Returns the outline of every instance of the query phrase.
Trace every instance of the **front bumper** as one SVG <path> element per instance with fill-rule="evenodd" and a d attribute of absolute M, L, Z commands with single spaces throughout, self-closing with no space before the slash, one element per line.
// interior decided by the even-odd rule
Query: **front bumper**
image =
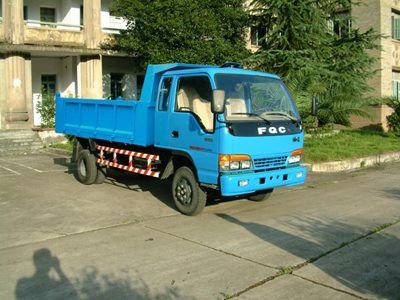
<path fill-rule="evenodd" d="M 306 168 L 302 166 L 256 173 L 250 173 L 233 175 L 229 174 L 223 174 L 220 178 L 220 188 L 222 196 L 235 196 L 252 193 L 263 190 L 283 186 L 291 186 L 304 184 L 307 174 Z M 247 179 L 247 184 L 243 185 Z"/>

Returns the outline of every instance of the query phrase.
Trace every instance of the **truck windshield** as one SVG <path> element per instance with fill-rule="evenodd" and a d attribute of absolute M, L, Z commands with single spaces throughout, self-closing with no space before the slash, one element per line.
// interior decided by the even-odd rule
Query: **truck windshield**
<path fill-rule="evenodd" d="M 270 122 L 276 120 L 288 119 L 294 121 L 299 119 L 298 113 L 282 81 L 278 79 L 260 76 L 232 74 L 216 74 L 215 79 L 217 89 L 224 90 L 226 102 L 225 116 L 226 120 L 232 121 L 257 120 L 261 118 Z"/>

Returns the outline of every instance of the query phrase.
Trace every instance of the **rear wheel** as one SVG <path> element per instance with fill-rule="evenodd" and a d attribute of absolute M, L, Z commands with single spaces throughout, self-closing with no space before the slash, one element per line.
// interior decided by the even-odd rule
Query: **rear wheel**
<path fill-rule="evenodd" d="M 79 181 L 84 184 L 89 185 L 94 183 L 97 177 L 97 173 L 98 173 L 97 169 L 96 160 L 95 156 L 85 149 L 78 152 L 77 161 L 76 176 Z"/>
<path fill-rule="evenodd" d="M 202 190 L 197 181 L 193 172 L 190 168 L 186 167 L 180 167 L 175 173 L 173 178 L 172 187 L 172 191 L 174 202 L 178 210 L 183 214 L 192 216 L 200 213 L 203 209 L 206 203 L 207 198 L 206 193 Z"/>
<path fill-rule="evenodd" d="M 264 201 L 270 198 L 272 194 L 273 190 L 274 189 L 270 189 L 266 190 L 263 190 L 263 191 L 252 194 L 247 197 L 250 200 L 258 202 Z"/>

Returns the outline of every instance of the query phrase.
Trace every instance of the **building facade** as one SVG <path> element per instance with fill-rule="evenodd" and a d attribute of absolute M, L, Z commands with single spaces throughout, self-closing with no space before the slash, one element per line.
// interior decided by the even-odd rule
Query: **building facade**
<path fill-rule="evenodd" d="M 372 28 L 376 33 L 381 34 L 378 42 L 382 50 L 376 50 L 370 54 L 378 59 L 373 67 L 376 72 L 375 76 L 368 83 L 373 90 L 369 95 L 380 98 L 393 96 L 400 99 L 400 0 L 361 0 L 359 4 L 354 6 L 348 11 L 339 11 L 328 23 L 333 33 L 339 35 L 346 34 L 349 28 L 358 28 L 362 33 Z M 368 109 L 372 119 L 365 119 L 357 117 L 352 117 L 352 123 L 353 127 L 363 127 L 374 125 L 388 129 L 386 117 L 393 112 L 387 105 L 376 105 Z M 264 36 L 266 31 L 262 26 L 249 28 L 247 42 L 247 47 L 254 53 L 259 47 L 260 38 Z"/>
<path fill-rule="evenodd" d="M 94 98 L 116 98 L 120 96 L 127 99 L 137 99 L 143 79 L 143 74 L 137 69 L 135 59 L 126 55 L 103 50 L 102 45 L 113 41 L 115 35 L 126 28 L 126 21 L 110 14 L 110 0 L 0 0 L 0 129 L 27 129 L 41 124 L 40 116 L 36 111 L 37 105 L 46 97 L 53 97 L 57 90 L 64 96 Z"/>
<path fill-rule="evenodd" d="M 375 32 L 381 34 L 378 42 L 382 50 L 377 50 L 372 53 L 378 59 L 374 67 L 377 71 L 374 77 L 370 80 L 369 84 L 373 89 L 372 96 L 379 97 L 400 97 L 400 0 L 362 0 L 360 5 L 353 6 L 351 13 L 353 18 L 353 27 L 358 28 L 363 31 L 373 28 Z M 388 129 L 386 117 L 393 112 L 387 105 L 377 105 L 370 109 L 372 120 L 367 120 L 359 118 L 353 118 L 353 124 L 357 127 L 363 127 L 370 123 L 381 126 L 385 129 Z"/>

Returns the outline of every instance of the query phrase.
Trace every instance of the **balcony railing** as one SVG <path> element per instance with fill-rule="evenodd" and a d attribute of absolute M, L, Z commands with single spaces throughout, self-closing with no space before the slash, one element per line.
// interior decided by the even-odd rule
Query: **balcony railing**
<path fill-rule="evenodd" d="M 122 32 L 126 31 L 126 29 L 122 29 L 110 27 L 102 27 L 102 29 L 103 33 L 110 34 L 120 34 Z"/>
<path fill-rule="evenodd" d="M 70 30 L 74 30 L 76 31 L 81 30 L 85 27 L 82 25 L 76 24 L 72 24 L 53 22 L 48 22 L 33 20 L 28 20 L 24 22 L 28 27 L 43 28 L 52 28 Z"/>
<path fill-rule="evenodd" d="M 121 32 L 126 30 L 127 26 L 127 21 L 121 17 L 111 16 L 110 15 L 108 19 L 102 20 L 102 31 L 105 33 L 114 34 L 118 34 Z"/>

